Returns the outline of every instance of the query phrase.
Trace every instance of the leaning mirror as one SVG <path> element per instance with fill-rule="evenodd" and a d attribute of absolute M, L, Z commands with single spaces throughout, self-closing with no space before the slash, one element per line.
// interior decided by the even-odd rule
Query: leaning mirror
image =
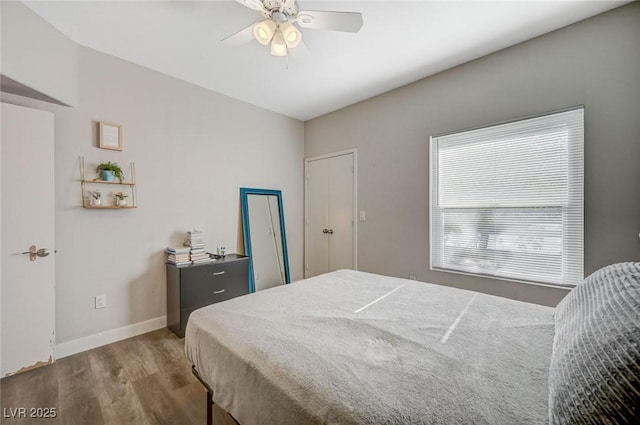
<path fill-rule="evenodd" d="M 281 191 L 264 189 L 240 188 L 245 251 L 246 255 L 250 257 L 249 270 L 250 291 L 253 292 L 289 283 L 290 281 Z"/>

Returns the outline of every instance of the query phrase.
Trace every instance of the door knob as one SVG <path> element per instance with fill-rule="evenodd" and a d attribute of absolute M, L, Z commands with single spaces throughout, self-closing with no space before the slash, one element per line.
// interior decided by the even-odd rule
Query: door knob
<path fill-rule="evenodd" d="M 326 234 L 332 234 L 334 233 L 333 229 L 328 229 L 324 228 L 322 232 Z"/>
<path fill-rule="evenodd" d="M 50 253 L 49 249 L 45 248 L 38 249 L 37 250 L 35 245 L 31 245 L 29 249 L 29 251 L 23 252 L 21 253 L 24 255 L 29 255 L 30 261 L 35 261 L 37 256 L 38 257 L 45 257 L 49 255 Z"/>

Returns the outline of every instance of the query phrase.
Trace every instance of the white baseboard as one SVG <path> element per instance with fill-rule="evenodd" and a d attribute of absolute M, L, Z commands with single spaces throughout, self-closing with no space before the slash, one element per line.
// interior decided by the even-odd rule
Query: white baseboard
<path fill-rule="evenodd" d="M 59 359 L 88 350 L 125 339 L 136 336 L 166 327 L 167 320 L 166 316 L 162 316 L 156 318 L 114 329 L 98 333 L 62 343 L 56 345 L 55 352 L 55 358 Z"/>

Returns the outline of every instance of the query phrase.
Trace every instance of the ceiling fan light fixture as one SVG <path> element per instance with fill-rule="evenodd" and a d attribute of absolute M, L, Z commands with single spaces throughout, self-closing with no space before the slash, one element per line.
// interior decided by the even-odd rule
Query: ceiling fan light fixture
<path fill-rule="evenodd" d="M 279 31 L 274 34 L 271 44 L 271 55 L 281 57 L 287 56 L 287 46 L 285 43 L 284 38 L 282 32 Z"/>
<path fill-rule="evenodd" d="M 295 48 L 301 43 L 302 39 L 302 35 L 296 26 L 288 22 L 286 22 L 282 24 L 281 23 L 280 27 L 284 40 L 288 48 Z"/>
<path fill-rule="evenodd" d="M 254 36 L 259 43 L 266 46 L 272 39 L 276 30 L 276 23 L 269 19 L 268 19 L 255 25 L 253 29 Z"/>
<path fill-rule="evenodd" d="M 270 53 L 275 56 L 286 57 L 291 49 L 297 48 L 296 52 L 301 49 L 300 57 L 305 54 L 306 50 L 303 40 L 302 29 L 313 29 L 355 33 L 359 32 L 363 24 L 362 12 L 354 12 L 318 10 L 312 11 L 302 11 L 298 8 L 297 0 L 234 0 L 249 8 L 259 11 L 262 16 L 263 21 L 253 24 L 222 40 L 227 45 L 238 45 L 246 43 L 255 38 L 261 45 L 270 47 Z"/>

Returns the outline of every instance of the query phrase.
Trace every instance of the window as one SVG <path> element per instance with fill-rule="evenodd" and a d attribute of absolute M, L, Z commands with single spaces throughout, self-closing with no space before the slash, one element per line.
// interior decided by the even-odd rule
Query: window
<path fill-rule="evenodd" d="M 583 280 L 583 107 L 538 117 L 435 137 L 431 137 L 431 268 L 502 278 L 561 285 L 574 285 Z"/>

